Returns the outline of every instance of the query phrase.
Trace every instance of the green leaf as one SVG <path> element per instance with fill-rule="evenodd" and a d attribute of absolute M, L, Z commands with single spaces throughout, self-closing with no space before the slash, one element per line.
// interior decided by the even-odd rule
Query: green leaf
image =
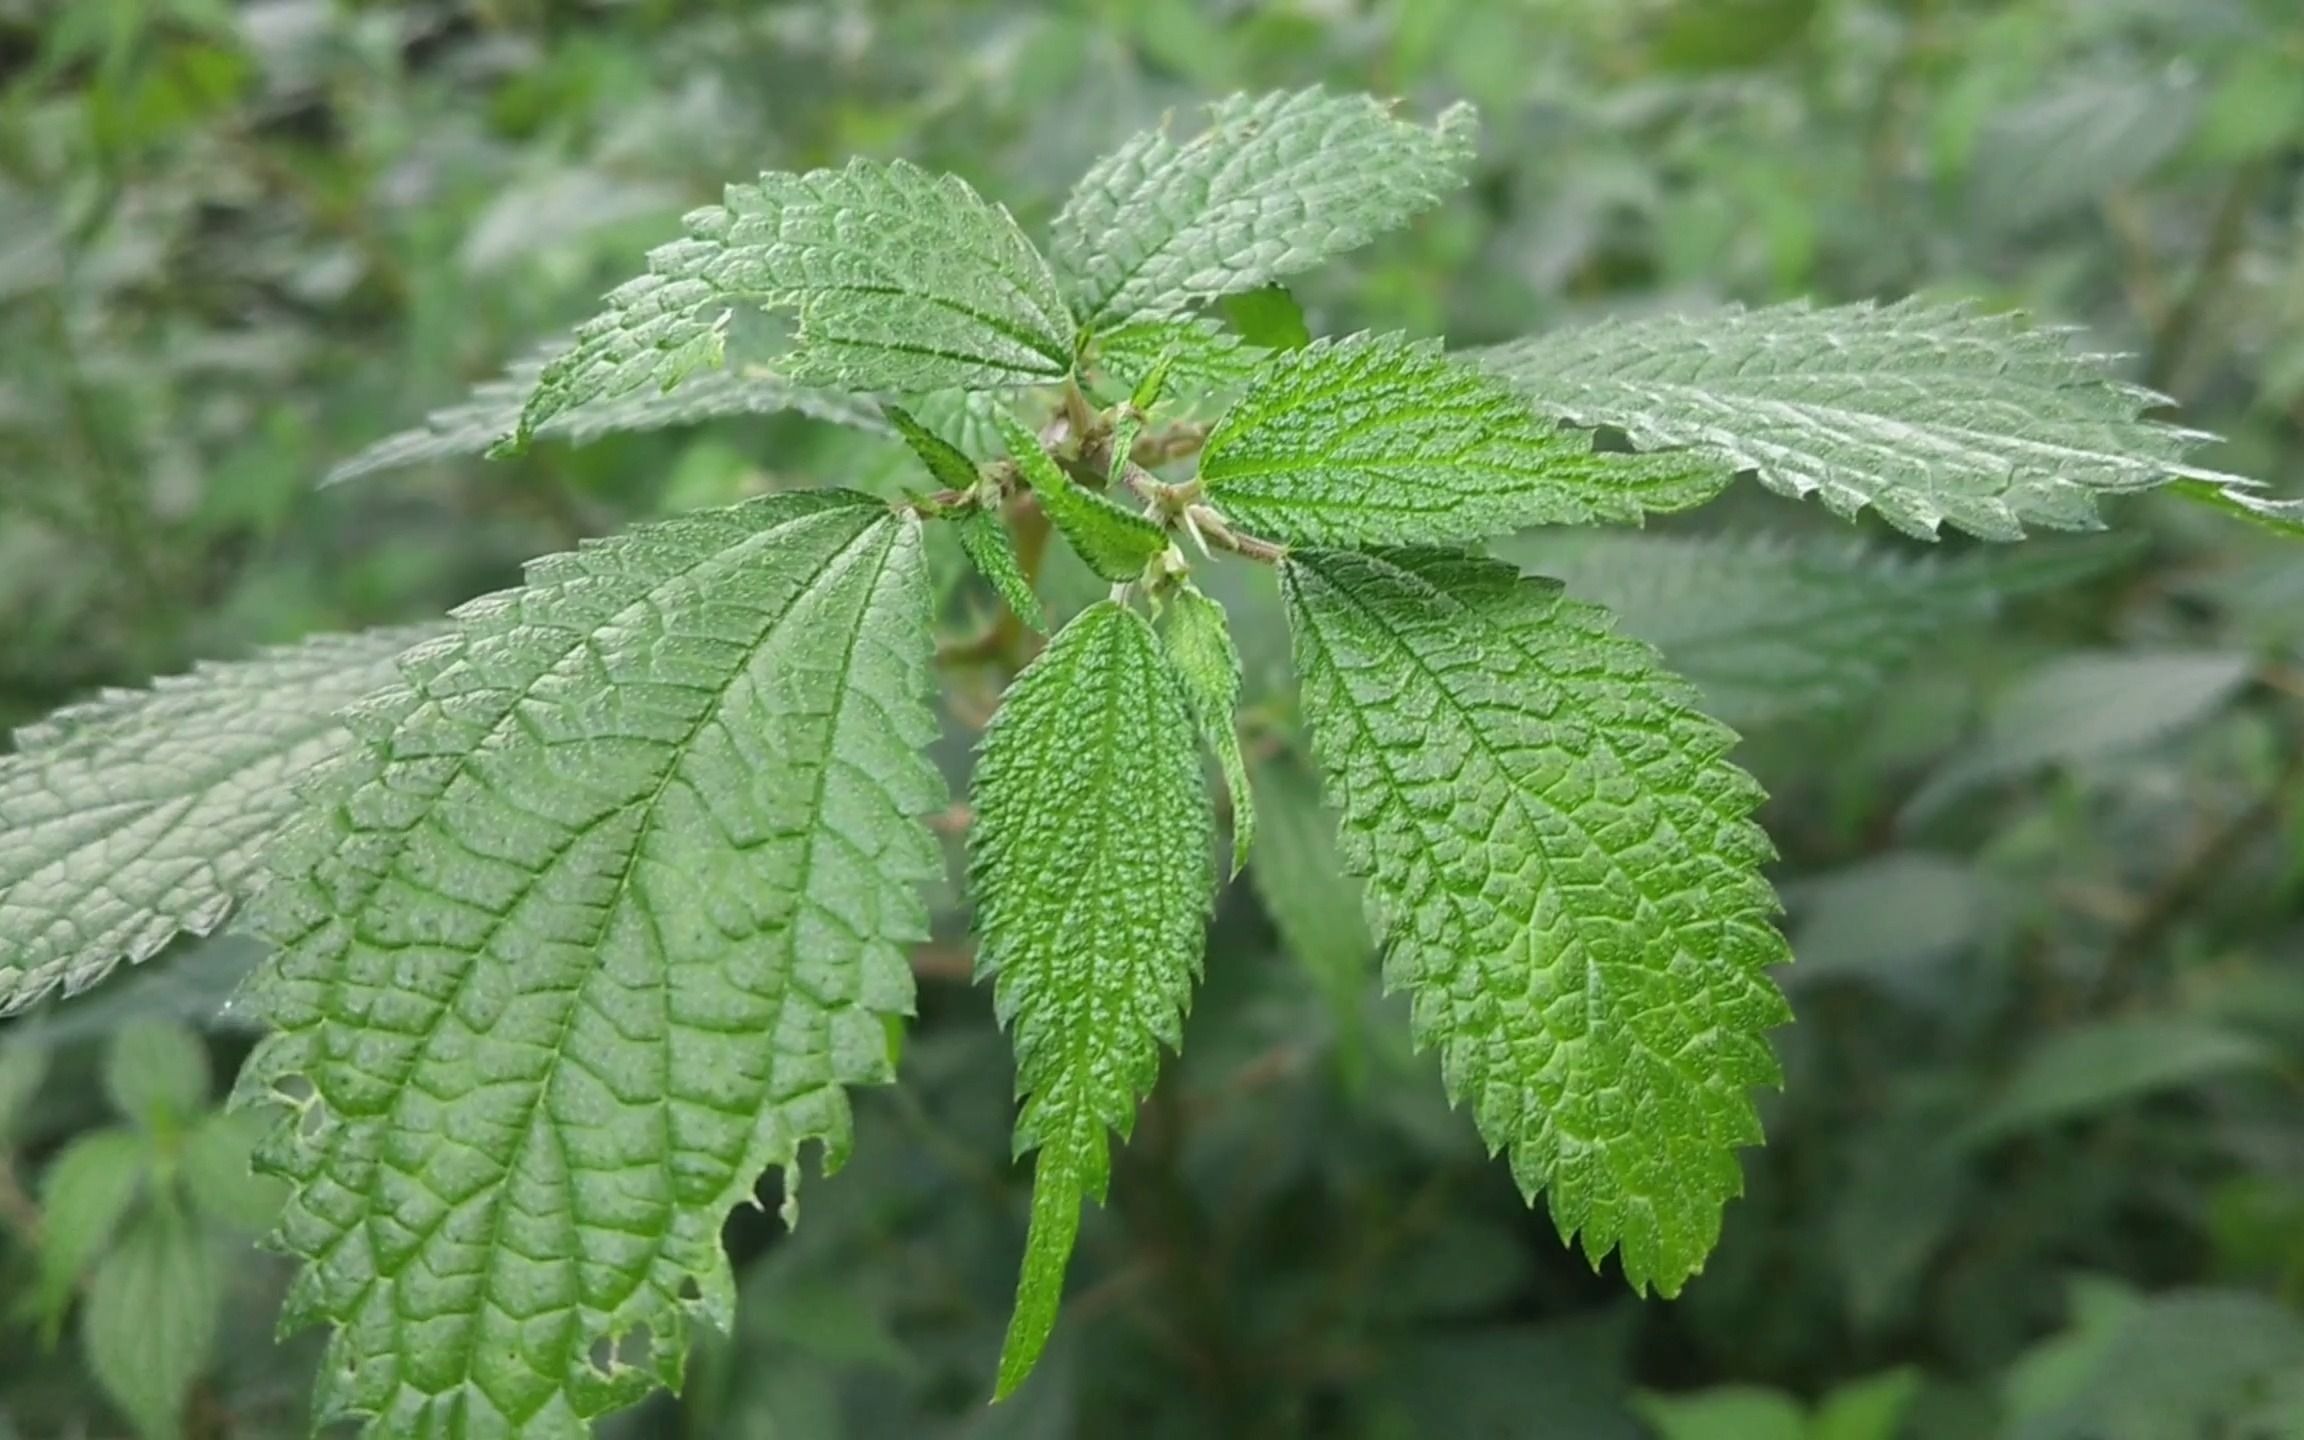
<path fill-rule="evenodd" d="M 1388 939 L 1387 982 L 1411 990 L 1417 1039 L 1440 1050 L 1446 1084 L 1492 1146 L 1510 1148 L 1514 1177 L 1530 1200 L 1543 1189 L 1563 1238 L 1578 1234 L 1594 1263 L 1614 1245 L 1630 1282 L 1672 1294 L 1700 1267 L 1719 1234 L 1721 1206 L 1742 1188 L 1735 1148 L 1761 1138 L 1749 1089 L 1779 1081 L 1764 1033 L 1788 1014 L 1767 970 L 1789 958 L 1771 921 L 1776 902 L 1760 870 L 1773 851 L 1751 816 L 1760 789 L 1724 758 L 1733 736 L 1692 709 L 1693 695 L 1643 644 L 1610 633 L 1608 616 L 1493 562 L 1431 551 L 1375 555 L 1299 552 L 1281 570 L 1315 751 L 1342 819 L 1346 864 L 1364 878 Z"/>
<path fill-rule="evenodd" d="M 939 485 L 948 489 L 971 493 L 977 490 L 981 478 L 975 461 L 951 441 L 920 423 L 910 412 L 895 404 L 886 404 L 882 408 L 887 420 Z"/>
<path fill-rule="evenodd" d="M 986 201 L 958 177 L 933 175 L 907 163 L 853 162 L 841 170 L 764 174 L 756 184 L 728 186 L 722 205 L 697 209 L 685 218 L 688 237 L 650 252 L 649 272 L 610 293 L 604 313 L 577 330 L 575 346 L 546 365 L 520 419 L 513 443 L 524 444 L 556 415 L 650 387 L 667 388 L 693 371 L 718 367 L 728 309 L 738 303 L 798 313 L 795 347 L 778 365 L 792 382 L 854 391 L 919 392 L 954 387 L 985 389 L 1058 380 L 1071 370 L 1075 329 L 1048 266 L 1004 208 Z"/>
<path fill-rule="evenodd" d="M 80 1334 L 88 1365 L 101 1387 L 146 1440 L 173 1440 L 183 1433 L 182 1414 L 187 1391 L 208 1365 L 214 1349 L 225 1279 L 220 1258 L 210 1240 L 172 1204 L 155 1204 L 142 1212 L 92 1275 Z"/>
<path fill-rule="evenodd" d="M 688 515 L 531 565 L 526 587 L 465 605 L 456 633 L 404 660 L 405 684 L 358 715 L 359 748 L 320 785 L 310 818 L 279 846 L 252 925 L 280 949 L 251 980 L 244 1003 L 273 1028 L 242 1072 L 239 1095 L 295 1106 L 260 1158 L 295 1185 L 277 1241 L 308 1262 L 287 1303 L 287 1322 L 337 1326 L 317 1382 L 319 1423 L 360 1416 L 368 1433 L 564 1438 L 680 1376 L 692 1319 L 727 1327 L 735 1295 L 720 1229 L 767 1167 L 782 1167 L 790 1195 L 808 1141 L 834 1166 L 850 1148 L 846 1087 L 889 1078 L 888 1020 L 912 1007 L 908 947 L 928 933 L 918 887 L 942 869 L 920 817 L 944 803 L 941 781 L 919 752 L 931 741 L 929 599 L 919 521 L 857 494 L 808 491 Z"/>
<path fill-rule="evenodd" d="M 1161 1046 L 1180 1046 L 1182 1022 L 1200 966 L 1212 889 L 1213 822 L 1187 700 L 1149 625 L 1134 612 L 1107 600 L 1084 610 L 1016 680 L 986 732 L 973 788 L 970 869 L 978 902 L 979 973 L 995 981 L 996 1009 L 1016 1048 L 1020 1104 L 1016 1152 L 1038 1151 L 1030 1233 L 1014 1312 L 1001 1361 L 997 1393 L 1006 1397 L 1030 1374 L 1052 1330 L 1084 1200 L 1103 1200 L 1109 1177 L 1108 1131 L 1131 1132 L 1138 1103 L 1157 1077 Z"/>
<path fill-rule="evenodd" d="M 671 386 L 649 386 L 563 410 L 536 428 L 536 437 L 581 446 L 613 434 L 681 427 L 722 418 L 790 412 L 874 432 L 887 428 L 874 405 L 843 393 L 798 386 L 755 364 L 687 376 Z M 502 376 L 477 385 L 465 401 L 427 413 L 421 425 L 383 438 L 332 468 L 321 481 L 325 486 L 396 468 L 479 455 L 517 427 L 523 407 L 545 369 L 568 348 L 558 344 L 513 363 Z"/>
<path fill-rule="evenodd" d="M 1161 610 L 1159 634 L 1167 656 L 1183 686 L 1202 735 L 1220 763 L 1232 803 L 1233 837 L 1232 873 L 1236 876 L 1252 851 L 1256 828 L 1256 810 L 1239 739 L 1236 717 L 1242 685 L 1242 665 L 1222 606 L 1187 583 L 1168 596 Z"/>
<path fill-rule="evenodd" d="M 1497 544 L 1499 555 L 1564 583 L 1571 593 L 1615 611 L 1624 630 L 1658 647 L 1675 667 L 1702 690 L 1710 713 L 1744 728 L 1825 714 L 1869 698 L 1950 629 L 1991 615 L 1996 587 L 1962 567 L 1915 560 L 1851 538 L 1799 539 L 1761 535 L 1664 535 L 1596 531 L 1516 537 Z"/>
<path fill-rule="evenodd" d="M 1906 1366 L 1838 1385 L 1821 1400 L 1809 1425 L 1808 1440 L 1897 1440 L 1904 1420 L 1923 1387 L 1923 1375 L 1918 1369 Z"/>
<path fill-rule="evenodd" d="M 1088 171 L 1053 224 L 1053 255 L 1082 324 L 1101 331 L 1128 319 L 1172 314 L 1204 299 L 1258 287 L 1322 263 L 1412 219 L 1464 183 L 1476 140 L 1477 123 L 1469 106 L 1451 106 L 1430 129 L 1396 118 L 1384 104 L 1364 95 L 1331 96 L 1317 89 L 1230 98 L 1212 106 L 1206 130 L 1181 144 L 1163 127 L 1138 134 Z"/>
<path fill-rule="evenodd" d="M 1142 577 L 1146 565 L 1170 546 L 1165 531 L 1151 520 L 1125 508 L 1106 496 L 1073 483 L 1056 465 L 1029 430 L 1004 412 L 995 417 L 1004 442 L 1019 471 L 1055 527 L 1098 575 L 1113 582 L 1132 582 Z"/>
<path fill-rule="evenodd" d="M 100 981 L 120 963 L 146 961 L 179 933 L 207 934 L 217 926 L 241 893 L 261 847 L 294 815 L 296 779 L 350 744 L 336 712 L 391 680 L 391 659 L 426 632 L 389 630 L 317 638 L 236 662 L 208 664 L 142 691 L 112 691 L 18 733 L 16 754 L 0 758 L 0 1014 L 21 1009 L 58 988 L 73 995 Z"/>
<path fill-rule="evenodd" d="M 178 1160 L 178 1172 L 196 1215 L 216 1225 L 248 1231 L 268 1231 L 277 1221 L 287 1192 L 276 1178 L 255 1173 L 252 1158 L 268 1127 L 263 1116 L 247 1111 L 210 1113 L 186 1136 Z"/>
<path fill-rule="evenodd" d="M 1352 545 L 1465 541 L 1536 524 L 1636 523 L 1644 512 L 1685 509 L 1715 496 L 1730 473 L 1710 458 L 1597 454 L 1588 435 L 1535 419 L 1524 400 L 1477 368 L 1450 360 L 1436 344 L 1392 336 L 1359 335 L 1277 354 L 1217 424 L 1202 452 L 1200 474 L 1209 496 L 1234 524 L 1288 544 Z"/>
<path fill-rule="evenodd" d="M 2078 652 L 2061 655 L 2035 668 L 1994 701 L 1981 735 L 1947 762 L 1907 803 L 1905 817 L 1914 822 L 1928 817 L 1952 799 L 1976 787 L 2050 765 L 2071 765 L 2123 755 L 2152 744 L 2212 716 L 2246 683 L 2254 664 L 2243 652 Z"/>
<path fill-rule="evenodd" d="M 1358 1075 L 1364 1067 L 1363 1019 L 1377 947 L 1366 922 L 1363 889 L 1345 868 L 1339 848 L 1336 816 L 1321 801 L 1317 780 L 1294 756 L 1282 756 L 1250 767 L 1265 840 L 1247 873 L 1283 944 L 1313 979 L 1330 1012 L 1347 1075 Z"/>
<path fill-rule="evenodd" d="M 2030 327 L 2020 315 L 1977 315 L 1964 307 L 1914 299 L 1879 308 L 1864 304 L 1817 310 L 1798 304 L 1701 316 L 1612 321 L 1474 352 L 1473 357 L 1525 393 L 1540 413 L 1621 429 L 1642 447 L 1695 447 L 1755 473 L 1768 488 L 1795 497 L 1814 494 L 1835 514 L 1850 518 L 1868 505 L 1905 533 L 1933 539 L 1942 523 L 1990 540 L 2018 540 L 2030 524 L 2065 529 L 2096 529 L 2096 497 L 2148 489 L 2181 477 L 2243 487 L 2254 483 L 2190 466 L 2184 456 L 2204 437 L 2140 417 L 2166 399 L 2114 378 L 2105 357 L 2075 352 L 2062 330 Z"/>
<path fill-rule="evenodd" d="M 1999 1095 L 1974 1116 L 1959 1138 L 1965 1143 L 1980 1144 L 2111 1109 L 2151 1094 L 2242 1073 L 2277 1067 L 2278 1056 L 2254 1037 L 2195 1019 L 2176 1016 L 2138 1016 L 2101 1021 L 2057 1032 L 2036 1043 Z"/>
<path fill-rule="evenodd" d="M 1312 339 L 1301 308 L 1286 287 L 1275 284 L 1225 297 L 1218 307 L 1225 320 L 1248 344 L 1274 350 L 1298 349 L 1310 344 Z"/>
<path fill-rule="evenodd" d="M 105 1057 L 104 1084 L 114 1108 L 125 1117 L 149 1128 L 164 1129 L 180 1125 L 205 1109 L 212 1085 L 208 1052 L 200 1037 L 179 1022 L 146 1016 L 124 1025 L 112 1038 Z"/>
<path fill-rule="evenodd" d="M 1752 1385 L 1728 1385 L 1677 1396 L 1645 1391 L 1634 1398 L 1638 1412 L 1655 1430 L 1658 1440 L 1807 1440 L 1806 1417 L 1797 1399 L 1783 1392 Z"/>
<path fill-rule="evenodd" d="M 151 1174 L 152 1146 L 148 1138 L 135 1130 L 115 1127 L 89 1132 L 75 1138 L 46 1168 L 40 1190 L 41 1225 L 38 1248 L 38 1277 L 32 1306 L 51 1339 L 71 1301 L 73 1289 L 107 1245 Z"/>
<path fill-rule="evenodd" d="M 992 512 L 977 504 L 954 512 L 950 516 L 963 549 L 969 560 L 1022 623 L 1035 631 L 1045 633 L 1048 623 L 1040 601 L 1023 571 L 1007 526 Z"/>
<path fill-rule="evenodd" d="M 1180 392 L 1180 405 L 1186 409 L 1211 394 L 1233 390 L 1248 381 L 1266 357 L 1264 352 L 1202 316 L 1136 321 L 1093 338 L 1088 358 L 1095 371 L 1133 392 L 1140 392 L 1155 371 L 1165 365 L 1164 383 Z M 1152 408 L 1141 398 L 1134 399 L 1140 409 Z"/>

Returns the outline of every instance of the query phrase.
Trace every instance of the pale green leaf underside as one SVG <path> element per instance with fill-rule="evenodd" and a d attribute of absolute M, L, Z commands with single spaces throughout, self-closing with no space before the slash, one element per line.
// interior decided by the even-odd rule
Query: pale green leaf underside
<path fill-rule="evenodd" d="M 674 381 L 720 360 L 720 334 L 730 308 L 738 303 L 797 313 L 794 348 L 777 366 L 793 383 L 856 391 L 915 393 L 958 387 L 982 389 L 1045 382 L 1069 373 L 1075 345 L 1074 325 L 1050 269 L 1004 208 L 986 201 L 957 177 L 934 175 L 909 164 L 856 161 L 839 170 L 764 174 L 756 184 L 728 186 L 722 203 L 687 215 L 688 237 L 651 251 L 647 273 L 610 293 L 605 313 L 578 329 L 575 346 L 546 366 L 521 420 L 521 440 L 563 411 Z"/>
<path fill-rule="evenodd" d="M 582 446 L 613 434 L 682 427 L 722 418 L 792 412 L 860 429 L 886 431 L 875 406 L 840 392 L 797 386 L 759 365 L 734 365 L 684 377 L 670 388 L 655 383 L 562 411 L 537 428 L 536 437 Z M 513 362 L 502 376 L 476 385 L 465 401 L 428 413 L 421 425 L 384 438 L 331 468 L 321 483 L 334 484 L 382 471 L 479 455 L 517 427 L 522 410 L 546 366 L 566 350 L 563 345 Z"/>
<path fill-rule="evenodd" d="M 1943 523 L 1989 540 L 2021 539 L 2027 525 L 2095 529 L 2097 496 L 2148 489 L 2181 477 L 2247 484 L 2185 463 L 2199 435 L 2141 418 L 2164 399 L 2114 378 L 2104 357 L 2078 353 L 2058 329 L 2029 327 L 2020 315 L 1978 315 L 1963 307 L 1914 299 L 1891 305 L 1814 309 L 1798 304 L 1697 316 L 1611 321 L 1474 352 L 1472 356 L 1523 391 L 1540 413 L 1622 428 L 1639 446 L 1694 446 L 1754 472 L 1767 487 L 1792 496 L 1816 495 L 1833 513 L 1851 517 L 1868 505 L 1908 534 L 1932 539 Z"/>
<path fill-rule="evenodd" d="M 1779 1079 L 1764 1033 L 1788 1014 L 1767 970 L 1789 957 L 1772 921 L 1776 901 L 1760 870 L 1773 852 L 1750 815 L 1760 790 L 1724 758 L 1733 736 L 1690 708 L 1694 695 L 1641 643 L 1611 633 L 1607 615 L 1494 562 L 1437 552 L 1375 554 L 1301 552 L 1282 570 L 1307 714 L 1349 868 L 1364 877 L 1388 938 L 1387 982 L 1411 991 L 1417 1040 L 1440 1050 L 1446 1082 L 1493 1147 L 1509 1147 L 1514 1175 L 1529 1198 L 1545 1190 L 1556 1224 L 1595 1260 L 1614 1246 L 1633 1285 L 1675 1293 L 1718 1238 L 1721 1205 L 1742 1189 L 1735 1149 L 1761 1138 L 1749 1090 Z"/>
<path fill-rule="evenodd" d="M 1212 816 L 1200 767 L 1193 717 L 1149 625 L 1134 612 L 1107 600 L 1084 610 L 1016 680 L 987 731 L 973 786 L 971 848 L 981 974 L 994 978 L 997 1014 L 1013 1036 L 1018 1073 L 1017 1151 L 1037 1150 L 1032 1230 L 998 1384 L 1005 1395 L 1028 1374 L 1052 1328 L 1082 1202 L 1103 1197 L 1109 1173 L 1107 1131 L 1130 1132 L 1138 1103 L 1156 1079 L 1161 1046 L 1176 1047 L 1200 963 L 1212 886 Z"/>
<path fill-rule="evenodd" d="M 526 586 L 464 606 L 455 634 L 404 659 L 405 684 L 358 712 L 360 746 L 320 784 L 311 819 L 283 842 L 253 927 L 280 949 L 251 982 L 246 1001 L 273 1029 L 243 1073 L 241 1094 L 298 1106 L 267 1143 L 263 1159 L 296 1185 L 276 1238 L 307 1263 L 287 1303 L 288 1321 L 337 1327 L 317 1382 L 321 1418 L 362 1417 L 366 1434 L 564 1437 L 680 1375 L 691 1317 L 726 1326 L 734 1295 L 720 1227 L 770 1165 L 795 1175 L 802 1144 L 819 1141 L 829 1165 L 848 1148 L 847 1086 L 889 1078 L 885 1019 L 911 1009 L 908 947 L 927 933 L 918 886 L 940 869 L 920 816 L 942 804 L 942 782 L 918 752 L 931 740 L 929 601 L 918 522 L 851 493 L 809 492 L 692 514 L 533 564 Z"/>
<path fill-rule="evenodd" d="M 260 849 L 296 812 L 295 780 L 351 743 L 335 713 L 392 680 L 391 658 L 423 637 L 423 630 L 389 630 L 319 637 L 233 662 L 210 663 L 142 690 L 113 691 L 18 733 L 16 753 L 0 758 L 0 1015 L 24 1007 L 57 989 L 76 994 L 103 979 L 120 963 L 145 961 L 179 933 L 207 934 L 240 896 Z"/>
<path fill-rule="evenodd" d="M 1998 594 L 1990 575 L 1976 567 L 1907 558 L 1851 538 L 1803 539 L 1763 535 L 1681 536 L 1597 531 L 1517 537 L 1499 544 L 1497 553 L 1536 573 L 1564 582 L 1569 593 L 1610 609 L 1625 631 L 1660 648 L 1668 662 L 1703 691 L 1707 711 L 1732 725 L 1749 726 L 1822 714 L 1865 699 L 1948 630 L 1989 616 Z"/>
<path fill-rule="evenodd" d="M 1680 454 L 1634 455 L 1595 453 L 1591 435 L 1536 418 L 1523 398 L 1477 367 L 1450 359 L 1435 343 L 1364 334 L 1276 354 L 1217 424 L 1202 453 L 1200 475 L 1209 495 L 1232 521 L 1264 537 L 1290 543 L 1349 546 L 1462 542 L 1530 525 L 1637 521 L 1646 512 L 1685 509 L 1715 496 L 1732 473 L 1712 458 Z"/>
<path fill-rule="evenodd" d="M 1258 97 L 1234 96 L 1211 107 L 1206 130 L 1179 143 L 1165 126 L 1136 135 L 1088 171 L 1053 224 L 1052 254 L 1083 325 L 1098 331 L 1135 318 L 1167 315 L 1218 295 L 1257 287 L 1307 269 L 1406 223 L 1463 184 L 1476 139 L 1476 121 L 1469 106 L 1452 106 L 1429 128 L 1395 117 L 1384 104 L 1364 95 L 1332 96 L 1317 88 Z"/>

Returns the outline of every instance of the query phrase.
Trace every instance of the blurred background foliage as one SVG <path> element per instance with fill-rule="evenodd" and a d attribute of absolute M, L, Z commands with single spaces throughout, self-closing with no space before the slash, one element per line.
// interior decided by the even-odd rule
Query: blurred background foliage
<path fill-rule="evenodd" d="M 746 1295 L 739 1333 L 703 1343 L 687 1388 L 608 1426 L 611 1436 L 1317 1436 L 1724 1440 L 2256 1440 L 2304 1432 L 2304 550 L 2166 495 L 2120 503 L 2113 535 L 1926 547 L 1743 487 L 1702 515 L 1640 533 L 1519 538 L 1503 549 L 1616 608 L 1708 690 L 1767 786 L 1796 953 L 1783 1089 L 1711 1267 L 1676 1303 L 1643 1301 L 1563 1248 L 1409 1051 L 1299 756 L 1268 576 L 1220 573 L 1261 697 L 1251 721 L 1267 828 L 1250 877 L 1224 897 L 1187 1043 L 1120 1159 L 1112 1209 L 1090 1216 L 1057 1349 L 1017 1401 L 984 1406 L 1024 1220 L 1025 1176 L 1006 1162 L 1011 1063 L 969 970 L 964 899 L 945 892 L 899 1087 L 860 1098 L 859 1153 L 805 1196 L 789 1237 L 767 1209 L 730 1222 Z M 1173 106 L 1313 81 L 1483 109 L 1483 160 L 1459 202 L 1298 287 L 1315 334 L 1392 327 L 1483 343 L 1597 315 L 1779 299 L 1970 295 L 2077 325 L 2226 440 L 2206 460 L 2304 491 L 2304 11 L 2291 0 L 1145 0 L 738 3 L 0 0 L 0 723 L 272 639 L 422 616 L 515 579 L 520 560 L 644 518 L 795 482 L 888 484 L 898 461 L 880 441 L 783 416 L 315 482 L 567 326 L 724 179 L 868 154 L 956 170 L 1037 222 L 1096 153 Z M 248 1042 L 222 1002 L 250 957 L 233 939 L 181 946 L 96 993 L 0 1026 L 0 1436 L 299 1435 L 316 1343 L 268 1339 L 286 1267 L 247 1248 L 276 1198 L 240 1173 L 248 1136 L 211 1104 Z M 960 664 L 950 700 L 955 776 L 1003 673 Z M 964 657 L 991 604 L 954 571 L 945 620 Z"/>

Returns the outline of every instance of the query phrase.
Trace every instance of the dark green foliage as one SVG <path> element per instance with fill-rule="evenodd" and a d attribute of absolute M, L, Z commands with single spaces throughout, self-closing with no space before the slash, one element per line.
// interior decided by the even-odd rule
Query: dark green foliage
<path fill-rule="evenodd" d="M 0 5 L 0 757 L 0 1010 L 0 1395 L 0 1435 L 293 1437 L 322 1409 L 388 1433 L 874 1436 L 1569 1436 L 1579 1440 L 2235 1440 L 2303 1433 L 2304 1175 L 2291 1079 L 2304 1052 L 2304 737 L 2296 479 L 2304 432 L 2302 21 L 2278 0 L 2169 5 L 1771 0 L 1358 5 L 364 6 Z M 205 939 L 264 872 L 278 875 L 246 934 Z M 346 1328 L 271 1341 L 281 1311 Z M 249 1171 L 261 1137 L 298 1191 Z"/>

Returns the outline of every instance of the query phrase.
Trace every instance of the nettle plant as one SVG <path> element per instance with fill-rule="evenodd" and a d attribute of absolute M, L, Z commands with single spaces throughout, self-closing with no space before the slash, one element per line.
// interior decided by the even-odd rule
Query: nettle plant
<path fill-rule="evenodd" d="M 1029 1236 L 997 1393 L 1024 1382 L 1051 1331 L 1076 1231 L 1189 1009 L 1219 875 L 1217 791 L 1229 804 L 1232 870 L 1251 857 L 1254 809 L 1234 716 L 1242 672 L 1224 610 L 1195 583 L 1204 565 L 1265 568 L 1283 597 L 1310 746 L 1420 1041 L 1520 1186 L 1596 1264 L 1612 1250 L 1632 1287 L 1673 1295 L 1702 1265 L 1759 1130 L 1750 1093 L 1779 1079 L 1765 1035 L 1787 1017 L 1757 785 L 1726 758 L 1735 737 L 1604 612 L 1477 549 L 1522 526 L 1625 524 L 1703 504 L 1738 475 L 1930 538 L 1944 523 L 1989 540 L 2093 524 L 2096 497 L 2169 483 L 2280 519 L 2244 482 L 2185 463 L 2196 436 L 2145 418 L 2157 401 L 2054 332 L 1925 302 L 1629 320 L 1468 352 L 1376 333 L 1302 343 L 1279 281 L 1404 223 L 1462 183 L 1475 147 L 1469 111 L 1415 124 L 1373 100 L 1311 91 L 1221 102 L 1198 135 L 1145 132 L 1090 170 L 1041 247 L 962 180 L 872 162 L 732 186 L 563 348 L 344 468 L 777 409 L 894 434 L 920 462 L 909 498 L 800 490 L 684 515 L 533 563 L 522 587 L 470 602 L 444 631 L 325 637 L 94 701 L 23 734 L 0 774 L 0 1006 L 82 989 L 254 894 L 243 927 L 273 947 L 240 1000 L 269 1030 L 240 1077 L 241 1100 L 287 1107 L 260 1160 L 292 1183 L 276 1242 L 304 1262 L 284 1322 L 332 1326 L 316 1411 L 379 1435 L 565 1436 L 681 1377 L 691 1321 L 728 1326 L 736 1292 L 720 1231 L 772 1168 L 791 1195 L 805 1144 L 836 1166 L 851 1143 L 847 1087 L 890 1081 L 948 795 L 925 750 L 939 734 L 929 531 L 946 526 L 994 593 L 1020 657 L 1046 625 L 1035 583 L 1053 533 L 1110 586 L 1023 664 L 983 736 L 967 808 L 978 961 L 1018 1060 L 1016 1150 L 1035 1164 Z M 765 363 L 729 360 L 735 316 L 794 319 Z"/>

